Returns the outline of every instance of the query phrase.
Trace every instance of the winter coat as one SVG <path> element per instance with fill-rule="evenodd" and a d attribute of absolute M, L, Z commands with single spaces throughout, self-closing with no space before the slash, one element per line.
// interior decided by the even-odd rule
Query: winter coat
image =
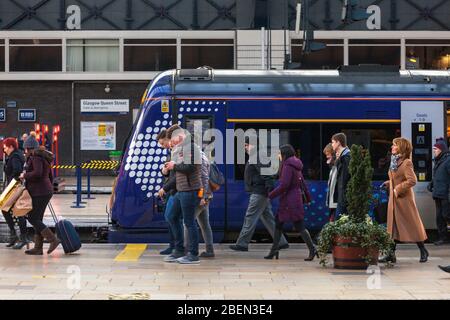
<path fill-rule="evenodd" d="M 43 150 L 34 150 L 32 154 L 27 158 L 25 167 L 26 171 L 25 176 L 25 185 L 31 196 L 34 197 L 48 196 L 53 194 L 53 177 L 51 168 L 51 164 L 53 160 L 53 153 Z"/>
<path fill-rule="evenodd" d="M 24 154 L 19 150 L 14 150 L 7 158 L 6 163 L 4 169 L 7 184 L 9 184 L 13 178 L 19 181 L 19 177 L 22 172 L 23 172 L 25 160 Z"/>
<path fill-rule="evenodd" d="M 347 186 L 350 179 L 349 167 L 350 161 L 350 152 L 347 147 L 342 153 L 343 153 L 336 161 L 335 165 L 336 165 L 337 172 L 336 181 L 336 185 L 334 195 L 334 202 L 339 205 L 337 206 L 346 207 L 347 203 L 346 194 L 347 190 Z"/>
<path fill-rule="evenodd" d="M 329 175 L 328 184 L 327 183 L 328 188 L 326 196 L 326 206 L 331 209 L 335 209 L 337 208 L 337 204 L 334 200 L 334 196 L 336 192 L 337 167 L 334 164 L 331 168 Z"/>
<path fill-rule="evenodd" d="M 175 171 L 176 183 L 176 188 L 178 192 L 196 191 L 202 188 L 203 186 L 201 178 L 201 165 L 202 157 L 200 148 L 194 143 L 190 137 L 186 137 L 185 141 L 173 148 L 172 159 L 175 163 L 173 171 Z M 198 164 L 194 163 L 199 160 Z"/>
<path fill-rule="evenodd" d="M 293 222 L 303 220 L 304 216 L 304 212 L 303 199 L 302 200 L 300 177 L 303 166 L 301 160 L 293 156 L 282 162 L 279 184 L 274 190 L 270 192 L 269 196 L 270 200 L 280 196 L 280 201 L 277 213 L 277 219 L 282 222 Z"/>
<path fill-rule="evenodd" d="M 431 182 L 428 186 L 428 190 L 432 192 L 432 197 L 435 199 L 449 199 L 450 173 L 450 152 L 444 152 L 435 160 L 435 164 L 433 170 L 433 177 Z"/>
<path fill-rule="evenodd" d="M 413 188 L 417 181 L 412 162 L 410 159 L 399 159 L 397 171 L 389 170 L 389 195 L 387 225 L 387 230 L 393 239 L 403 242 L 421 242 L 427 239 L 427 236 L 416 205 Z M 395 189 L 396 195 L 394 193 Z"/>

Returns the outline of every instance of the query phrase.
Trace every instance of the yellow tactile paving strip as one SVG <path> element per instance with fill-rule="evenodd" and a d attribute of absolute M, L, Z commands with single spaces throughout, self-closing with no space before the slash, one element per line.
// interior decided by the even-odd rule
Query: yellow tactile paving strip
<path fill-rule="evenodd" d="M 114 261 L 119 262 L 129 262 L 138 261 L 141 256 L 147 248 L 147 244 L 127 244 L 123 251 L 122 251 L 118 254 L 114 260 Z"/>

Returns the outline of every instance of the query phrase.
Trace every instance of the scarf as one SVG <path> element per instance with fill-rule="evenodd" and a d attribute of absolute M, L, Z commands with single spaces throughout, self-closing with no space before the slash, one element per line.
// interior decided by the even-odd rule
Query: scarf
<path fill-rule="evenodd" d="M 395 171 L 397 171 L 398 167 L 398 160 L 400 159 L 401 155 L 397 154 L 398 155 L 391 155 L 390 170 Z"/>

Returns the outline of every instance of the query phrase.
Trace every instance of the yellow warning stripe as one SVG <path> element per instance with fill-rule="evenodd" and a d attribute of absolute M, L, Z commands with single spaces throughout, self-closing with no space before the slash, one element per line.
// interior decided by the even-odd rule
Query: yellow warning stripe
<path fill-rule="evenodd" d="M 119 262 L 133 262 L 138 261 L 140 257 L 144 252 L 147 248 L 147 244 L 127 244 L 125 248 L 115 257 L 114 261 Z"/>

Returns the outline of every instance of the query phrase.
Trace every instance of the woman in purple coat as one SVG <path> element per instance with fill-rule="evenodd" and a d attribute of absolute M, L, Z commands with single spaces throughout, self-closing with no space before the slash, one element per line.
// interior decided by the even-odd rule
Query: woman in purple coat
<path fill-rule="evenodd" d="M 311 261 L 318 255 L 309 233 L 304 224 L 304 207 L 301 186 L 301 179 L 303 179 L 302 171 L 303 167 L 301 160 L 296 157 L 294 149 L 291 145 L 284 145 L 280 147 L 281 164 L 279 184 L 269 195 L 270 200 L 280 196 L 280 201 L 276 217 L 276 227 L 272 247 L 268 256 L 263 258 L 268 259 L 279 258 L 279 244 L 282 233 L 284 223 L 291 221 L 307 245 L 309 250 L 309 255 L 304 261 Z"/>

